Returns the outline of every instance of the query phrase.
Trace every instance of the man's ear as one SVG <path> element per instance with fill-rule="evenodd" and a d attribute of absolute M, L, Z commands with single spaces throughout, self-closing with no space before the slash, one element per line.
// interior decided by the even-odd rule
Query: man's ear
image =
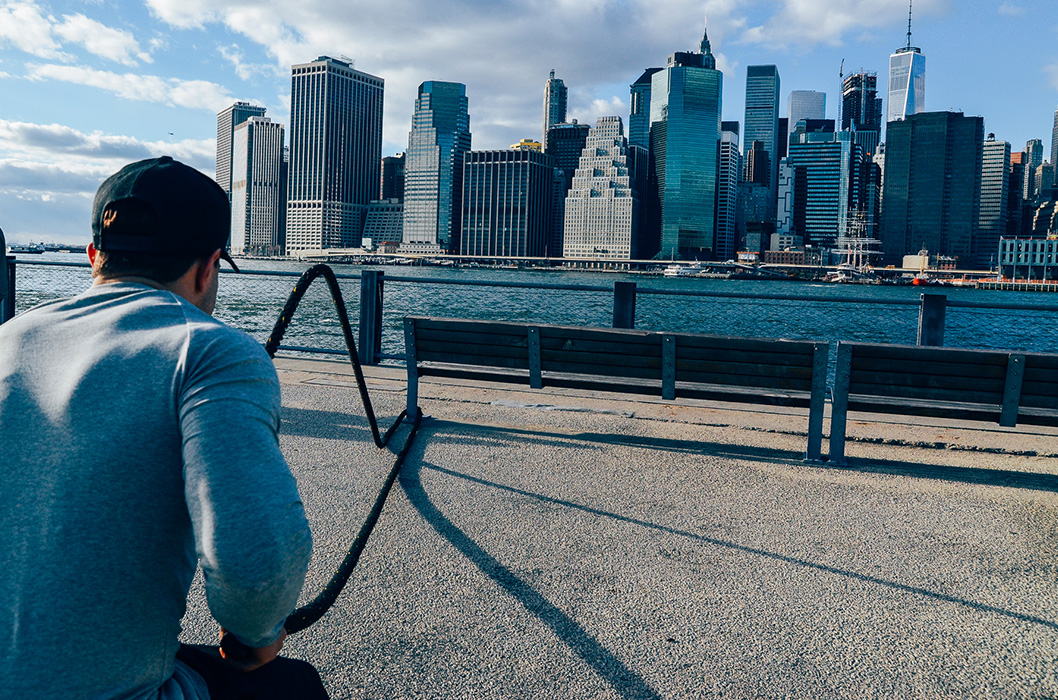
<path fill-rule="evenodd" d="M 194 277 L 195 287 L 195 292 L 200 294 L 208 288 L 211 282 L 211 276 L 219 273 L 219 268 L 220 250 L 216 250 L 211 256 L 201 258 L 196 262 L 194 267 L 195 273 Z"/>
<path fill-rule="evenodd" d="M 91 241 L 86 248 L 86 253 L 89 259 L 90 264 L 93 265 L 98 251 L 95 249 L 94 245 Z"/>

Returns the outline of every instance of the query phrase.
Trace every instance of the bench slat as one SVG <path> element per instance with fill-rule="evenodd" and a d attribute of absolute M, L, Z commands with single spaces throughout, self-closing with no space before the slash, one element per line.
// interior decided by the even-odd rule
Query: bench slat
<path fill-rule="evenodd" d="M 814 351 L 814 342 L 779 339 L 764 339 L 727 336 L 720 336 L 696 334 L 681 334 L 678 347 L 705 350 L 709 349 L 724 350 L 752 351 L 788 355 L 812 355 Z"/>
<path fill-rule="evenodd" d="M 978 378 L 971 375 L 931 374 L 886 372 L 857 370 L 854 366 L 851 372 L 850 383 L 850 393 L 886 395 L 890 387 L 898 391 L 910 389 L 921 389 L 939 392 L 958 391 L 976 391 L 986 394 L 1002 395 L 1004 386 L 1004 378 Z"/>
<path fill-rule="evenodd" d="M 502 345 L 490 345 L 471 342 L 454 342 L 422 341 L 417 338 L 417 356 L 420 361 L 448 361 L 443 358 L 450 355 L 473 356 L 480 356 L 483 360 L 474 364 L 489 365 L 488 358 L 492 356 L 506 358 L 521 358 L 528 362 L 528 349 L 526 345 L 521 347 Z"/>
<path fill-rule="evenodd" d="M 612 353 L 622 353 L 633 356 L 644 355 L 661 357 L 661 341 L 660 337 L 645 339 L 638 338 L 617 342 L 612 340 L 573 338 L 558 336 L 547 332 L 545 327 L 541 334 L 541 347 L 545 350 L 564 350 L 591 353 L 603 352 Z"/>
<path fill-rule="evenodd" d="M 993 365 L 1005 367 L 1007 362 L 1007 352 L 922 346 L 859 343 L 846 343 L 855 347 L 854 359 L 872 358 L 904 360 L 919 363 L 923 362 L 960 363 L 975 365 Z"/>
<path fill-rule="evenodd" d="M 416 329 L 416 337 L 420 344 L 427 344 L 434 342 L 461 343 L 465 342 L 483 345 L 504 345 L 523 348 L 527 347 L 527 335 L 523 327 L 521 334 L 501 333 L 485 333 L 466 330 L 446 329 L 431 329 L 420 331 Z"/>
<path fill-rule="evenodd" d="M 1002 405 L 1003 391 L 1001 386 L 997 391 L 976 391 L 968 387 L 964 389 L 944 388 L 925 386 L 901 386 L 893 384 L 874 384 L 863 382 L 851 382 L 850 387 L 850 395 L 865 396 L 874 396 L 882 398 L 897 398 L 929 400 L 940 402 L 956 402 L 995 405 Z"/>
<path fill-rule="evenodd" d="M 1006 371 L 1006 360 L 1004 356 L 1002 364 L 990 363 L 970 363 L 950 361 L 946 362 L 925 360 L 866 357 L 854 354 L 852 360 L 852 372 L 856 371 L 911 377 L 933 377 L 938 376 L 961 377 L 978 377 L 984 379 L 993 379 L 1002 384 Z"/>

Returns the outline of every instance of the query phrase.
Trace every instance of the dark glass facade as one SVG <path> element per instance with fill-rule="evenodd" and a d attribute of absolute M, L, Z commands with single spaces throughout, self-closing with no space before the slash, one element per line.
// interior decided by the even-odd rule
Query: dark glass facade
<path fill-rule="evenodd" d="M 881 238 L 886 263 L 900 265 L 903 256 L 926 248 L 930 254 L 957 258 L 964 264 L 972 262 L 978 229 L 981 164 L 983 141 L 983 121 L 981 117 L 968 117 L 956 112 L 924 112 L 887 125 Z"/>
<path fill-rule="evenodd" d="M 747 67 L 744 129 L 743 134 L 743 152 L 748 153 L 753 142 L 760 141 L 768 158 L 768 168 L 761 183 L 767 186 L 774 196 L 777 183 L 779 124 L 779 103 L 780 81 L 776 65 L 752 65 Z"/>
<path fill-rule="evenodd" d="M 551 157 L 537 151 L 513 150 L 471 151 L 466 154 L 463 173 L 462 228 L 459 251 L 461 255 L 486 256 L 542 257 L 545 253 L 554 169 Z"/>
<path fill-rule="evenodd" d="M 711 55 L 681 52 L 670 57 L 668 67 L 652 75 L 650 145 L 650 175 L 647 220 L 648 230 L 657 231 L 655 249 L 660 257 L 669 258 L 710 259 L 716 254 L 717 186 L 720 156 L 722 72 L 705 66 L 712 59 Z"/>
<path fill-rule="evenodd" d="M 630 106 L 629 129 L 628 137 L 630 146 L 638 146 L 645 149 L 649 149 L 650 111 L 650 95 L 652 76 L 662 69 L 658 68 L 647 68 L 641 76 L 630 87 Z"/>
<path fill-rule="evenodd" d="M 551 257 L 561 257 L 564 245 L 563 238 L 564 224 L 565 198 L 570 189 L 590 128 L 589 124 L 580 124 L 575 122 L 567 124 L 556 124 L 549 129 L 545 153 L 552 157 L 555 167 L 561 174 L 556 174 L 552 206 L 552 215 L 548 234 L 547 255 Z"/>

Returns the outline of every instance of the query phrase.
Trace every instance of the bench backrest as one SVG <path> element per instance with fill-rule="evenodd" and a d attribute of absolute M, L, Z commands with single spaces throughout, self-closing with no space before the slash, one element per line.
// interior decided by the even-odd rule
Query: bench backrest
<path fill-rule="evenodd" d="M 667 385 L 675 381 L 760 388 L 811 393 L 814 369 L 818 366 L 818 342 L 762 339 L 621 329 L 591 328 L 438 318 L 408 317 L 414 344 L 414 356 L 417 362 L 451 363 L 485 367 L 529 370 L 531 380 L 546 372 L 651 380 Z"/>
<path fill-rule="evenodd" d="M 543 388 L 545 378 L 550 385 L 637 393 L 660 393 L 663 399 L 676 399 L 678 381 L 682 395 L 737 401 L 751 400 L 809 407 L 809 418 L 806 460 L 820 460 L 829 348 L 827 342 L 797 341 L 611 329 L 420 317 L 405 317 L 405 336 L 408 374 L 408 415 L 417 414 L 418 375 L 427 374 L 466 377 L 465 366 L 484 369 L 484 373 L 474 372 L 474 377 L 511 382 L 527 381 L 532 388 Z"/>
<path fill-rule="evenodd" d="M 1019 407 L 1058 410 L 1058 355 L 931 347 L 841 342 L 838 346 L 835 393 L 844 392 L 851 396 L 867 396 L 906 399 L 908 403 L 942 403 L 973 404 L 999 408 L 1001 425 L 1015 425 Z"/>

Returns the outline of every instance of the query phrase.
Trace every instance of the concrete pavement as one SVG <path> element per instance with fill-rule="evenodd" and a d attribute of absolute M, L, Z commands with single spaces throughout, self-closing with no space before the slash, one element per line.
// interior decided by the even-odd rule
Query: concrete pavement
<path fill-rule="evenodd" d="M 425 419 L 374 535 L 341 598 L 320 622 L 288 640 L 285 653 L 316 663 L 333 698 L 1058 698 L 1058 431 L 1032 427 L 1015 429 L 879 416 L 879 422 L 850 421 L 849 468 L 802 463 L 807 419 L 802 411 L 559 391 L 530 391 L 426 379 L 420 386 Z M 386 451 L 372 444 L 350 370 L 346 364 L 287 358 L 277 361 L 284 392 L 283 445 L 306 503 L 316 544 L 305 600 L 322 588 L 355 535 L 409 429 L 403 425 Z M 384 429 L 404 406 L 404 370 L 367 367 L 372 400 Z M 211 642 L 217 630 L 196 586 L 185 622 L 184 641 Z"/>

